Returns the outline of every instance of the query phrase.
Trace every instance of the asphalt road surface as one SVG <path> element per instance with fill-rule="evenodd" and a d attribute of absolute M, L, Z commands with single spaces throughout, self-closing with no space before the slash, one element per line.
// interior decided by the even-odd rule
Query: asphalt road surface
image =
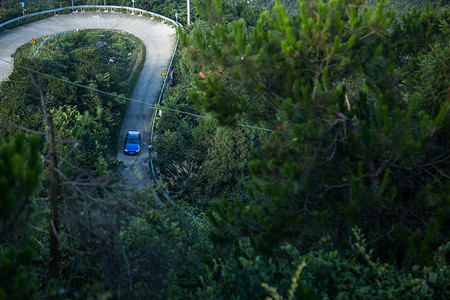
<path fill-rule="evenodd" d="M 119 30 L 131 33 L 143 41 L 146 48 L 146 59 L 131 98 L 139 102 L 130 102 L 122 126 L 117 149 L 117 159 L 122 161 L 130 168 L 125 178 L 127 183 L 132 187 L 139 189 L 150 184 L 151 176 L 148 164 L 149 157 L 148 148 L 148 143 L 150 132 L 150 126 L 153 110 L 150 106 L 156 102 L 164 79 L 162 75 L 163 70 L 167 70 L 176 42 L 176 30 L 172 27 L 143 16 L 99 11 L 101 12 L 80 12 L 63 15 L 56 15 L 52 17 L 17 27 L 0 33 L 0 81 L 6 79 L 12 71 L 12 65 L 1 60 L 12 61 L 12 57 L 19 47 L 35 39 L 75 29 L 106 29 Z M 137 156 L 126 156 L 123 152 L 123 140 L 127 130 L 137 130 L 142 133 L 143 139 L 141 154 Z"/>

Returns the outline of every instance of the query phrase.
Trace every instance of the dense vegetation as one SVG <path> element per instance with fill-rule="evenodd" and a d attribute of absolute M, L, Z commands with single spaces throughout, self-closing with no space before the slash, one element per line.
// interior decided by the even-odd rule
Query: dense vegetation
<path fill-rule="evenodd" d="M 116 298 L 139 299 L 145 298 L 256 299 L 267 297 L 297 299 L 351 298 L 378 299 L 444 299 L 450 296 L 448 261 L 449 257 L 450 151 L 450 118 L 449 61 L 450 10 L 442 5 L 423 10 L 392 11 L 400 3 L 393 0 L 390 6 L 355 0 L 286 1 L 289 12 L 277 2 L 270 11 L 256 10 L 242 2 L 205 0 L 197 5 L 198 16 L 191 26 L 179 31 L 184 43 L 175 61 L 174 75 L 162 104 L 166 107 L 158 121 L 156 147 L 164 185 L 175 205 L 161 205 L 151 192 L 122 193 L 119 187 L 94 177 L 111 169 L 110 153 L 90 150 L 76 151 L 70 172 L 72 180 L 59 185 L 60 217 L 60 269 L 56 276 L 45 268 L 52 259 L 47 221 L 51 220 L 49 168 L 42 169 L 38 153 L 48 154 L 47 143 L 35 137 L 26 138 L 10 123 L 0 123 L 3 141 L 0 150 L 0 201 L 1 208 L 0 275 L 0 298 Z M 19 63 L 110 92 L 126 93 L 117 89 L 126 78 L 110 69 L 102 69 L 103 63 L 113 55 L 107 51 L 125 48 L 127 39 L 108 35 L 107 50 L 96 44 L 98 34 L 81 33 L 56 40 L 35 60 L 22 59 Z M 72 119 L 66 108 L 83 99 L 74 116 L 90 111 L 76 136 L 86 146 L 93 130 L 104 129 L 109 137 L 120 124 L 120 100 L 41 77 L 46 101 L 55 109 L 50 113 L 57 119 L 67 115 L 67 120 L 57 133 L 58 138 L 71 139 Z M 16 67 L 12 80 L 2 84 L 0 116 L 40 132 L 44 130 L 39 104 L 39 78 Z M 86 50 L 99 64 L 82 62 Z M 175 1 L 166 6 L 153 0 L 152 5 L 171 8 L 182 3 Z M 91 174 L 80 173 L 83 159 L 93 159 L 84 166 Z M 99 104 L 105 105 L 99 111 L 109 118 L 95 118 Z M 72 54 L 65 45 L 80 42 Z M 94 167 L 102 158 L 109 166 Z M 93 157 L 80 157 L 86 151 Z"/>
<path fill-rule="evenodd" d="M 30 68 L 60 79 L 75 83 L 80 86 L 71 85 L 66 82 L 48 77 L 39 77 L 35 74 L 29 74 L 25 68 L 15 68 L 9 80 L 1 83 L 0 88 L 2 105 L 0 109 L 2 116 L 8 116 L 8 120 L 33 130 L 41 131 L 45 128 L 42 119 L 41 99 L 35 85 L 42 84 L 43 93 L 46 97 L 46 104 L 48 112 L 53 115 L 56 134 L 60 139 L 70 139 L 75 137 L 83 140 L 80 150 L 74 154 L 73 161 L 80 162 L 78 166 L 99 175 L 118 166 L 108 158 L 115 153 L 121 122 L 125 112 L 127 101 L 113 95 L 131 95 L 130 80 L 131 72 L 139 55 L 142 60 L 143 55 L 141 42 L 130 35 L 101 31 L 82 31 L 59 36 L 48 40 L 35 56 L 31 59 L 33 48 L 31 44 L 27 44 L 15 56 L 16 65 Z M 11 141 L 17 129 L 13 124 L 0 123 L 1 133 L 0 137 L 5 141 Z M 64 149 L 60 149 L 63 154 L 71 148 L 64 145 Z M 97 89 L 111 94 L 99 93 L 92 89 Z M 42 39 L 37 41 L 37 45 L 41 45 Z M 91 90 L 82 87 L 87 85 Z"/>

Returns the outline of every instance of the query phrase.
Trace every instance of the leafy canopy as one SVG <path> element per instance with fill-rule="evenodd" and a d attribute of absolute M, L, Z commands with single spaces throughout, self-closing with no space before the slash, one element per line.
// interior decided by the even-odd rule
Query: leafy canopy
<path fill-rule="evenodd" d="M 197 83 L 198 92 L 193 95 L 197 106 L 215 115 L 223 125 L 232 125 L 244 119 L 277 130 L 249 165 L 253 180 L 249 190 L 251 202 L 237 201 L 233 206 L 226 202 L 219 203 L 208 215 L 216 228 L 210 235 L 217 244 L 232 245 L 243 238 L 248 238 L 252 248 L 261 253 L 271 253 L 277 244 L 292 240 L 304 251 L 315 245 L 318 236 L 330 234 L 341 247 L 346 247 L 351 239 L 351 228 L 357 224 L 368 235 L 369 244 L 382 258 L 400 262 L 427 258 L 444 241 L 445 231 L 443 225 L 448 205 L 448 152 L 435 134 L 442 127 L 449 108 L 448 101 L 438 107 L 438 112 L 432 117 L 415 105 L 424 97 L 419 92 L 406 99 L 400 90 L 398 57 L 403 53 L 390 38 L 394 14 L 380 1 L 377 6 L 369 6 L 358 0 L 316 0 L 299 2 L 300 14 L 289 17 L 277 0 L 272 14 L 264 11 L 251 32 L 242 19 L 226 25 L 221 17 L 220 1 L 207 0 L 200 3 L 199 11 L 211 26 L 206 39 L 197 34 L 182 37 L 192 58 L 202 66 Z M 428 193 L 434 195 L 433 200 L 421 200 Z M 431 32 L 423 38 L 432 39 Z"/>

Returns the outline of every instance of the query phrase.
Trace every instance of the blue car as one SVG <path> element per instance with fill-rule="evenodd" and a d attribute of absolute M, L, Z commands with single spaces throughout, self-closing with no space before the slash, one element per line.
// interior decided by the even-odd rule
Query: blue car
<path fill-rule="evenodd" d="M 139 153 L 141 149 L 141 136 L 140 132 L 136 131 L 128 131 L 125 138 L 124 145 L 124 153 L 127 154 L 131 155 L 135 155 Z"/>

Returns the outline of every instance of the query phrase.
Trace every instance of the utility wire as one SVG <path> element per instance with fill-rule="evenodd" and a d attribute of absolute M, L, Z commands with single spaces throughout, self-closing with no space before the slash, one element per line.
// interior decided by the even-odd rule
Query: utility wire
<path fill-rule="evenodd" d="M 146 102 L 139 100 L 130 98 L 116 94 L 104 91 L 88 86 L 80 84 L 64 79 L 53 76 L 18 64 L 0 58 L 0 62 L 1 61 L 37 74 L 69 84 L 82 88 L 101 93 L 110 96 L 122 99 L 127 101 L 141 104 L 149 106 L 150 108 L 154 108 L 171 111 L 200 118 L 203 118 L 213 120 L 218 120 L 216 118 L 210 117 L 188 112 L 167 107 L 163 106 L 150 104 Z M 238 124 L 238 126 L 250 128 L 265 131 L 272 132 L 276 132 L 276 130 L 265 128 L 244 124 Z"/>
<path fill-rule="evenodd" d="M 104 94 L 126 100 L 128 101 L 142 104 L 152 106 L 152 105 L 146 102 L 134 99 L 108 92 L 107 92 L 88 86 L 72 82 L 71 81 L 56 77 L 55 76 L 43 73 L 15 63 L 13 64 L 13 63 L 3 59 L 0 59 L 0 61 L 2 61 L 10 64 L 37 74 L 60 81 L 86 89 Z"/>

